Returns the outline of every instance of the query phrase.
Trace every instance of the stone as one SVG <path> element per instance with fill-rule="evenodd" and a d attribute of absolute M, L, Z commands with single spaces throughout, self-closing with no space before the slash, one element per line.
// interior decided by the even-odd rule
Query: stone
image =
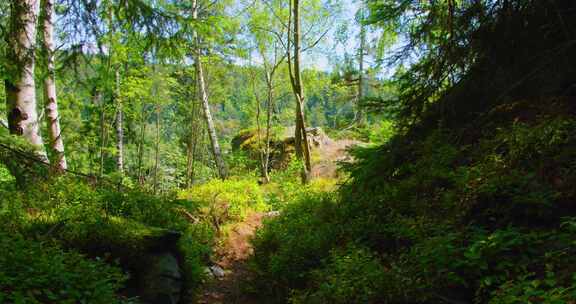
<path fill-rule="evenodd" d="M 223 269 L 220 266 L 216 265 L 212 265 L 214 266 L 210 266 L 209 268 L 212 273 L 216 278 L 220 278 L 224 277 L 225 273 Z"/>
<path fill-rule="evenodd" d="M 151 255 L 146 264 L 150 266 L 145 270 L 140 278 L 140 289 L 142 292 L 142 299 L 145 303 L 156 304 L 175 304 L 179 302 L 182 289 L 182 276 L 178 261 L 174 255 L 168 252 Z"/>
<path fill-rule="evenodd" d="M 269 217 L 276 217 L 280 215 L 280 211 L 270 211 L 264 214 L 266 215 L 264 216 Z"/>

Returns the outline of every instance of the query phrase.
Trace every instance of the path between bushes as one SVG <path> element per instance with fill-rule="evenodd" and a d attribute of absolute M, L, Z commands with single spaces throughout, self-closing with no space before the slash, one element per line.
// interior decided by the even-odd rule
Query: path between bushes
<path fill-rule="evenodd" d="M 242 282 L 244 282 L 252 276 L 246 263 L 248 258 L 252 255 L 253 249 L 250 240 L 260 226 L 261 227 L 263 218 L 267 215 L 264 213 L 252 213 L 243 221 L 234 225 L 230 230 L 216 250 L 216 258 L 215 265 L 219 266 L 224 271 L 224 275 L 220 277 L 214 276 L 203 287 L 195 304 L 255 304 L 259 302 L 242 291 Z"/>

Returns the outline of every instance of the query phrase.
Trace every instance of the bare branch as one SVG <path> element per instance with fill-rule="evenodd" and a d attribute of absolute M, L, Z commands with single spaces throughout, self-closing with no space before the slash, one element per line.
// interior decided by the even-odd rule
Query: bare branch
<path fill-rule="evenodd" d="M 312 48 L 313 48 L 326 36 L 329 31 L 329 29 L 327 29 L 317 40 L 305 48 L 302 49 L 302 52 L 306 52 L 306 51 L 311 49 Z"/>

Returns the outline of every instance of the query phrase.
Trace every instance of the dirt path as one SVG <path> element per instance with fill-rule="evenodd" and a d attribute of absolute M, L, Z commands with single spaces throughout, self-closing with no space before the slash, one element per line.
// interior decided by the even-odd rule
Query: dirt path
<path fill-rule="evenodd" d="M 224 270 L 224 275 L 221 277 L 215 277 L 205 285 L 198 299 L 195 303 L 200 304 L 254 304 L 258 303 L 255 299 L 251 299 L 246 293 L 242 292 L 241 283 L 249 278 L 251 274 L 247 267 L 246 262 L 247 258 L 253 253 L 253 249 L 250 243 L 251 238 L 255 232 L 262 224 L 262 220 L 266 215 L 262 213 L 252 213 L 246 217 L 244 221 L 234 225 L 230 231 L 216 251 L 217 261 L 214 263 Z"/>

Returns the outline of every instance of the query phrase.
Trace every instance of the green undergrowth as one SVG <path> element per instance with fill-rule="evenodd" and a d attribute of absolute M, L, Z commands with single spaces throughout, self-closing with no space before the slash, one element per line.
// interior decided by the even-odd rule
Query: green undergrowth
<path fill-rule="evenodd" d="M 185 213 L 191 213 L 186 204 L 169 196 L 161 197 L 134 190 L 125 189 L 121 192 L 102 188 L 95 188 L 75 178 L 62 177 L 48 180 L 27 188 L 16 188 L 13 182 L 2 183 L 0 190 L 0 244 L 3 253 L 0 258 L 0 298 L 9 303 L 106 303 L 137 302 L 137 300 L 122 297 L 124 287 L 129 284 L 133 274 L 144 266 L 139 264 L 146 253 L 159 249 L 169 249 L 181 255 L 186 287 L 190 297 L 203 279 L 203 268 L 209 257 L 214 231 L 205 223 L 192 223 Z M 169 241 L 170 236 L 180 237 L 177 242 Z M 174 243 L 173 248 L 164 247 Z"/>
<path fill-rule="evenodd" d="M 233 178 L 226 180 L 214 179 L 202 184 L 196 185 L 179 193 L 178 197 L 189 202 L 190 206 L 196 209 L 199 213 L 211 218 L 212 220 L 222 223 L 229 221 L 239 221 L 243 219 L 249 211 L 267 211 L 267 206 L 264 199 L 264 194 L 262 190 L 255 179 L 249 178 Z"/>
<path fill-rule="evenodd" d="M 211 223 L 217 227 L 230 223 L 235 223 L 243 220 L 249 214 L 255 212 L 264 212 L 281 209 L 285 206 L 297 201 L 301 197 L 318 193 L 329 192 L 337 187 L 337 179 L 317 178 L 307 185 L 303 185 L 300 180 L 301 163 L 293 159 L 285 170 L 273 170 L 270 175 L 271 181 L 265 184 L 260 183 L 257 177 L 252 176 L 251 172 L 245 170 L 243 175 L 234 176 L 226 180 L 214 179 L 204 183 L 195 185 L 188 189 L 182 190 L 176 196 L 185 204 L 187 208 L 194 211 L 200 219 Z"/>
<path fill-rule="evenodd" d="M 567 303 L 576 299 L 576 233 L 576 209 L 574 205 L 576 174 L 576 120 L 566 112 L 543 114 L 526 119 L 505 120 L 487 119 L 490 124 L 477 121 L 458 129 L 436 129 L 415 137 L 409 133 L 397 135 L 380 147 L 365 148 L 356 152 L 356 163 L 349 165 L 350 179 L 337 193 L 302 196 L 283 208 L 280 216 L 267 222 L 254 241 L 255 253 L 252 262 L 258 274 L 256 290 L 266 290 L 277 302 L 304 303 Z"/>

